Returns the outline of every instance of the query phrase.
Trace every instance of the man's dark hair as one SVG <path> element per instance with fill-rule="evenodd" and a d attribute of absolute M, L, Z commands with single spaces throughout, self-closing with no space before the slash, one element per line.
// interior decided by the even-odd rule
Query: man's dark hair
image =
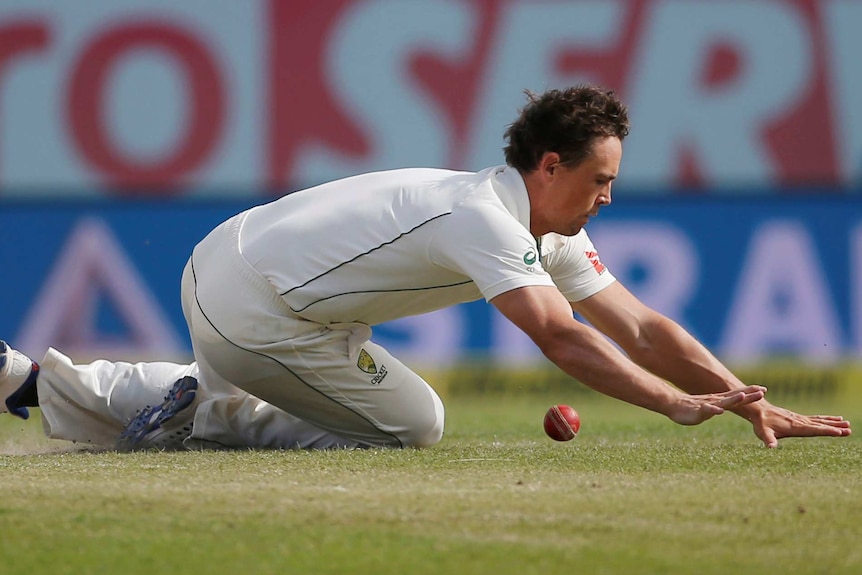
<path fill-rule="evenodd" d="M 595 138 L 616 137 L 622 140 L 629 134 L 629 124 L 627 108 L 611 91 L 591 86 L 576 86 L 563 90 L 550 90 L 541 94 L 526 91 L 529 102 L 521 109 L 518 119 L 507 128 L 504 136 L 508 144 L 504 147 L 506 163 L 524 173 L 537 169 L 544 152 L 557 152 L 565 164 L 576 165 L 590 155 Z"/>

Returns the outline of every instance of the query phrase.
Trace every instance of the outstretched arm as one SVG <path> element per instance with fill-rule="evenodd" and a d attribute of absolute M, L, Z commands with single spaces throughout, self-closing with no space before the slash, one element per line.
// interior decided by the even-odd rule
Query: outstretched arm
<path fill-rule="evenodd" d="M 504 315 L 530 336 L 548 358 L 564 371 L 589 386 L 609 396 L 664 414 L 677 423 L 688 425 L 698 424 L 729 409 L 735 409 L 762 399 L 764 390 L 757 385 L 701 395 L 690 395 L 682 392 L 635 364 L 621 353 L 594 329 L 575 321 L 569 304 L 556 288 L 545 286 L 531 286 L 513 290 L 496 297 L 491 301 Z"/>
<path fill-rule="evenodd" d="M 607 288 L 585 300 L 571 306 L 598 329 L 616 342 L 637 364 L 686 391 L 695 394 L 726 392 L 747 387 L 699 342 L 675 322 L 646 306 L 636 298 L 618 281 Z M 732 408 L 734 412 L 750 421 L 757 436 L 769 447 L 777 447 L 778 439 L 785 437 L 822 436 L 845 436 L 850 434 L 850 423 L 839 416 L 806 416 L 775 406 L 765 400 Z"/>

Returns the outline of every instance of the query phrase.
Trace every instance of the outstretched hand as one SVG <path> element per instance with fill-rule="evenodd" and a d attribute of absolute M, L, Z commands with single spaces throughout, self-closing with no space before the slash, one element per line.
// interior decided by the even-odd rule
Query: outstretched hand
<path fill-rule="evenodd" d="M 723 413 L 727 410 L 735 409 L 762 400 L 766 391 L 765 387 L 754 385 L 719 393 L 692 395 L 682 395 L 678 403 L 668 415 L 674 422 L 684 425 L 697 425 L 715 416 Z"/>
<path fill-rule="evenodd" d="M 850 422 L 841 416 L 823 415 L 804 415 L 771 404 L 763 399 L 767 388 L 755 385 L 720 393 L 696 395 L 683 395 L 669 416 L 675 422 L 684 425 L 697 425 L 728 410 L 734 410 L 752 423 L 756 436 L 769 448 L 778 447 L 778 440 L 789 437 L 848 436 L 852 433 Z"/>
<path fill-rule="evenodd" d="M 763 442 L 766 447 L 773 448 L 778 447 L 778 440 L 787 437 L 848 436 L 852 433 L 849 421 L 840 416 L 822 415 L 806 416 L 768 403 L 764 401 L 761 408 L 752 415 L 745 416 L 751 421 L 755 433 Z"/>

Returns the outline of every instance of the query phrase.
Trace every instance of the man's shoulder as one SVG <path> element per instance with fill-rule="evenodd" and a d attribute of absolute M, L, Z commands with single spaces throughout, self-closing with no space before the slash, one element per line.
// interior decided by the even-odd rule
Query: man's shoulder
<path fill-rule="evenodd" d="M 452 179 L 469 179 L 478 176 L 477 172 L 462 171 L 443 168 L 427 167 L 405 167 L 375 172 L 370 172 L 366 174 L 358 176 L 382 179 L 386 179 L 395 182 L 400 182 L 406 184 L 412 183 L 435 182 L 446 181 Z"/>

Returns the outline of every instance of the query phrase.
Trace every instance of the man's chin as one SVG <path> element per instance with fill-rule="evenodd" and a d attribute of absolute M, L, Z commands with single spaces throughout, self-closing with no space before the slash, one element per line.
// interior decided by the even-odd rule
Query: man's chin
<path fill-rule="evenodd" d="M 561 235 L 568 236 L 574 236 L 578 234 L 583 228 L 585 226 L 581 225 L 572 225 L 565 233 L 561 233 Z"/>

